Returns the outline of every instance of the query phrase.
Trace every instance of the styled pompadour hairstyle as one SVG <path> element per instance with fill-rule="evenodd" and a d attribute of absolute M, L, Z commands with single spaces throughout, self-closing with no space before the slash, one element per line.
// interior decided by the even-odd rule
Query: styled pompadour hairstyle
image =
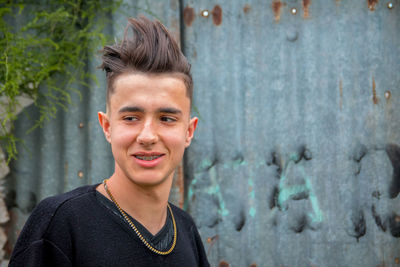
<path fill-rule="evenodd" d="M 152 21 L 142 16 L 136 19 L 132 18 L 128 19 L 128 23 L 125 29 L 122 42 L 109 46 L 105 46 L 102 51 L 102 64 L 100 68 L 106 71 L 107 85 L 107 104 L 109 104 L 110 97 L 114 90 L 114 80 L 120 75 L 124 73 L 166 74 L 176 75 L 184 81 L 187 91 L 187 96 L 192 100 L 193 90 L 193 83 L 190 71 L 190 65 L 177 44 L 163 24 L 156 20 Z"/>

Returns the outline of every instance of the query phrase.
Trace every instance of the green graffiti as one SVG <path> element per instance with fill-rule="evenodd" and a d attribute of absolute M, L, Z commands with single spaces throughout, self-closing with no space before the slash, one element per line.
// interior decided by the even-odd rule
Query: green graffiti
<path fill-rule="evenodd" d="M 295 155 L 292 155 L 282 171 L 281 178 L 280 176 L 279 190 L 278 203 L 280 207 L 284 207 L 286 202 L 293 197 L 302 193 L 307 194 L 310 201 L 313 212 L 308 214 L 309 218 L 310 218 L 312 223 L 317 223 L 322 222 L 323 218 L 323 214 L 319 206 L 318 200 L 313 190 L 312 185 L 310 179 L 306 174 L 302 166 L 298 167 L 305 182 L 304 184 L 295 185 L 287 186 L 286 183 L 287 178 L 287 174 L 289 167 L 299 158 Z"/>
<path fill-rule="evenodd" d="M 255 191 L 254 182 L 252 178 L 249 178 L 248 180 L 248 184 L 250 192 L 249 197 L 250 197 L 249 204 L 250 205 L 249 214 L 252 218 L 253 217 L 256 215 L 256 210 L 254 206 L 255 195 Z"/>
<path fill-rule="evenodd" d="M 248 164 L 248 162 L 244 160 L 238 159 L 228 162 L 223 163 L 223 167 L 226 169 L 235 169 L 242 166 L 247 166 Z"/>
<path fill-rule="evenodd" d="M 256 209 L 253 207 L 252 206 L 249 210 L 249 215 L 253 217 L 256 215 Z"/>
<path fill-rule="evenodd" d="M 229 212 L 226 207 L 225 202 L 222 195 L 219 184 L 218 185 L 217 178 L 217 172 L 215 167 L 214 166 L 209 169 L 209 173 L 211 182 L 211 186 L 207 189 L 208 194 L 212 195 L 216 195 L 218 199 L 219 203 L 219 207 L 218 212 L 220 215 L 225 216 L 229 214 Z"/>
<path fill-rule="evenodd" d="M 229 212 L 227 208 L 218 183 L 217 175 L 217 171 L 215 166 L 213 162 L 209 159 L 204 159 L 200 164 L 200 172 L 195 173 L 195 177 L 191 182 L 188 187 L 188 198 L 186 202 L 185 200 L 184 206 L 184 210 L 187 210 L 189 204 L 194 194 L 194 190 L 193 188 L 196 184 L 198 180 L 198 175 L 207 171 L 209 174 L 211 185 L 208 186 L 208 188 L 205 188 L 205 192 L 210 195 L 214 195 L 217 197 L 219 204 L 218 212 L 221 216 L 225 216 L 229 214 Z"/>
<path fill-rule="evenodd" d="M 188 199 L 190 200 L 192 197 L 194 193 L 193 192 L 193 187 L 197 182 L 197 180 L 198 179 L 194 178 L 189 186 L 188 191 Z"/>
<path fill-rule="evenodd" d="M 203 170 L 210 168 L 213 164 L 213 163 L 210 159 L 206 158 L 207 159 L 202 160 L 200 164 L 199 165 L 200 169 Z"/>
<path fill-rule="evenodd" d="M 253 179 L 250 178 L 248 181 L 248 183 L 250 191 L 250 198 L 254 200 L 255 198 L 254 183 Z"/>
<path fill-rule="evenodd" d="M 197 178 L 195 177 L 191 182 L 188 187 L 188 195 L 187 199 L 184 203 L 183 208 L 186 212 L 188 208 L 188 206 L 189 200 L 190 202 L 192 198 L 194 193 L 193 188 L 193 187 L 197 182 Z"/>
<path fill-rule="evenodd" d="M 310 179 L 305 175 L 304 170 L 300 170 L 303 172 L 303 176 L 306 177 L 306 185 L 309 189 L 309 198 L 311 202 L 312 208 L 314 212 L 315 213 L 310 213 L 308 214 L 311 219 L 311 222 L 314 223 L 318 223 L 323 221 L 323 215 L 321 209 L 320 211 L 318 200 L 312 189 L 311 182 L 310 184 Z"/>
<path fill-rule="evenodd" d="M 284 185 L 280 185 L 280 193 L 278 198 L 278 202 L 281 207 L 284 203 L 285 202 L 293 196 L 303 193 L 309 193 L 310 190 L 311 189 L 306 186 L 308 185 L 296 185 L 288 187 L 284 187 Z"/>

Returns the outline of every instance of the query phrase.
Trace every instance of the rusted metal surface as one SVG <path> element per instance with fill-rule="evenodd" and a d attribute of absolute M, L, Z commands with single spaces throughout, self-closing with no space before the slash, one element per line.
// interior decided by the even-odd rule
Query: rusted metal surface
<path fill-rule="evenodd" d="M 399 174 L 400 120 L 400 37 L 397 33 L 400 26 L 400 9 L 395 5 L 391 10 L 379 1 L 371 13 L 364 1 L 254 1 L 218 2 L 223 11 L 223 23 L 217 27 L 207 19 L 199 19 L 190 27 L 183 27 L 183 48 L 191 63 L 195 85 L 194 104 L 200 119 L 195 138 L 185 157 L 185 208 L 195 218 L 212 266 L 218 266 L 223 261 L 234 266 L 357 266 L 392 266 L 400 255 L 400 178 Z M 197 13 L 214 5 L 213 1 L 187 1 L 182 4 L 191 6 Z M 251 7 L 250 13 L 243 12 L 245 4 Z"/>
<path fill-rule="evenodd" d="M 343 84 L 342 80 L 340 80 L 339 85 L 340 102 L 339 104 L 340 108 L 341 109 L 342 109 L 343 103 Z"/>
<path fill-rule="evenodd" d="M 392 6 L 376 1 L 263 1 L 259 0 L 235 1 L 188 0 L 178 1 L 143 1 L 134 4 L 141 9 L 125 10 L 124 14 L 155 14 L 180 38 L 182 46 L 191 63 L 195 83 L 193 113 L 200 118 L 195 137 L 174 179 L 171 200 L 185 208 L 194 217 L 212 266 L 284 266 L 389 266 L 400 264 L 400 75 L 398 71 L 400 59 L 400 10 L 394 1 Z M 32 209 L 44 197 L 69 190 L 80 185 L 97 183 L 112 174 L 113 164 L 109 146 L 97 124 L 96 111 L 105 109 L 105 76 L 96 67 L 101 63 L 94 57 L 88 67 L 99 80 L 99 84 L 93 83 L 90 90 L 84 91 L 81 103 L 78 96 L 73 96 L 75 105 L 39 130 L 28 136 L 23 135 L 37 116 L 31 107 L 27 111 L 30 116 L 19 118 L 17 129 L 28 148 L 12 166 L 7 185 L 10 220 L 5 226 L 9 241 L 5 250 L 10 252 L 15 239 Z M 120 37 L 127 18 L 119 14 L 114 17 L 108 32 Z"/>
<path fill-rule="evenodd" d="M 372 99 L 374 104 L 378 104 L 379 100 L 379 99 L 376 93 L 376 85 L 374 77 L 372 79 Z"/>
<path fill-rule="evenodd" d="M 183 19 L 186 26 L 191 26 L 195 18 L 195 14 L 193 8 L 192 8 L 188 6 L 187 5 L 184 9 L 183 14 Z"/>
<path fill-rule="evenodd" d="M 230 267 L 231 265 L 226 261 L 221 261 L 218 266 L 221 267 Z"/>
<path fill-rule="evenodd" d="M 213 23 L 217 26 L 221 25 L 222 21 L 222 16 L 223 14 L 221 6 L 217 5 L 215 5 L 211 13 L 212 13 Z"/>
<path fill-rule="evenodd" d="M 375 10 L 377 3 L 378 5 L 379 0 L 367 0 L 367 4 L 370 11 L 374 11 Z"/>
<path fill-rule="evenodd" d="M 286 5 L 286 4 L 282 2 L 279 0 L 273 0 L 272 5 L 271 3 L 271 7 L 273 11 L 276 23 L 277 22 L 281 19 L 280 18 L 282 9 L 282 7 Z"/>
<path fill-rule="evenodd" d="M 311 0 L 303 0 L 302 2 L 303 12 L 303 16 L 304 18 L 308 18 L 309 16 L 309 9 L 311 2 Z"/>
<path fill-rule="evenodd" d="M 251 8 L 252 7 L 248 4 L 245 4 L 243 8 L 243 12 L 246 14 L 250 12 Z"/>
<path fill-rule="evenodd" d="M 183 165 L 181 164 L 176 168 L 171 190 L 170 197 L 169 201 L 170 201 L 181 208 L 183 208 L 184 202 L 184 176 Z"/>

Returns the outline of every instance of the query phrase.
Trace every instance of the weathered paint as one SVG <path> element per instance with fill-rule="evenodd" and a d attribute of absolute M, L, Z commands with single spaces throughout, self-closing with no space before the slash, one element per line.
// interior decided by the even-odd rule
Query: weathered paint
<path fill-rule="evenodd" d="M 309 9 L 311 2 L 311 0 L 302 0 L 303 16 L 303 18 L 308 18 L 309 16 Z"/>
<path fill-rule="evenodd" d="M 298 176 L 304 179 L 304 184 L 286 185 L 287 181 L 287 175 L 295 163 L 297 161 L 301 160 L 299 155 L 296 153 L 292 155 L 282 171 L 282 174 L 280 178 L 278 200 L 279 207 L 284 210 L 288 209 L 287 201 L 291 199 L 309 199 L 311 203 L 312 209 L 313 212 L 307 213 L 311 221 L 312 225 L 323 222 L 323 215 L 321 209 L 320 211 L 318 200 L 314 192 L 311 184 L 310 179 L 306 174 L 302 166 L 298 166 Z"/>
<path fill-rule="evenodd" d="M 213 21 L 213 23 L 217 26 L 221 25 L 222 21 L 222 17 L 223 15 L 221 6 L 217 5 L 216 4 L 211 12 Z"/>
<path fill-rule="evenodd" d="M 339 89 L 340 103 L 339 102 L 340 109 L 342 109 L 343 103 L 343 83 L 341 79 L 339 82 Z"/>
<path fill-rule="evenodd" d="M 243 8 L 243 12 L 246 14 L 250 12 L 251 8 L 252 7 L 248 4 L 245 4 Z"/>
<path fill-rule="evenodd" d="M 400 258 L 400 208 L 398 152 L 400 136 L 400 95 L 399 86 L 400 39 L 397 33 L 400 26 L 400 8 L 380 8 L 378 1 L 372 1 L 374 12 L 368 12 L 365 1 L 245 1 L 219 2 L 221 23 L 216 28 L 215 1 L 141 1 L 141 13 L 149 9 L 178 34 L 183 30 L 181 44 L 192 66 L 195 87 L 193 104 L 200 119 L 193 143 L 185 155 L 184 171 L 174 183 L 177 205 L 185 198 L 184 207 L 193 217 L 198 226 L 211 264 L 217 267 L 221 261 L 247 267 L 254 262 L 261 266 L 376 266 L 385 262 L 388 266 Z M 113 163 L 109 147 L 97 125 L 96 111 L 104 109 L 104 76 L 96 67 L 100 64 L 94 57 L 88 67 L 99 79 L 99 84 L 93 83 L 91 90 L 85 91 L 80 102 L 78 97 L 74 98 L 75 106 L 67 113 L 61 112 L 56 119 L 24 139 L 29 151 L 20 153 L 20 161 L 13 164 L 8 184 L 11 213 L 8 250 L 33 207 L 44 197 L 82 185 L 99 182 L 113 171 Z M 36 115 L 34 109 L 28 109 L 31 118 L 21 117 L 15 131 L 20 134 L 29 128 Z M 109 32 L 120 36 L 126 18 L 119 15 L 113 18 Z M 199 13 L 210 8 L 209 17 L 202 18 Z M 299 15 L 289 13 L 295 7 Z M 374 104 L 374 95 L 382 100 Z M 308 19 L 304 19 L 307 6 Z M 245 13 L 246 4 L 251 8 Z"/>
<path fill-rule="evenodd" d="M 256 201 L 255 188 L 256 190 L 254 182 L 252 178 L 250 178 L 248 179 L 249 193 L 249 207 L 250 205 L 249 211 L 249 215 L 254 218 L 255 217 L 257 212 L 255 206 L 254 206 Z"/>
<path fill-rule="evenodd" d="M 190 6 L 186 6 L 183 11 L 183 20 L 186 26 L 191 26 L 192 24 L 195 19 L 195 14 L 194 10 Z"/>
<path fill-rule="evenodd" d="M 379 100 L 379 99 L 376 92 L 376 85 L 374 77 L 372 77 L 372 100 L 375 105 L 378 104 Z"/>
<path fill-rule="evenodd" d="M 219 267 L 230 267 L 231 265 L 226 261 L 222 261 L 219 263 Z"/>
<path fill-rule="evenodd" d="M 195 180 L 193 187 L 194 200 L 188 197 L 187 209 L 192 215 L 205 237 L 219 236 L 218 241 L 207 247 L 211 264 L 217 266 L 223 260 L 238 266 L 249 266 L 253 261 L 262 266 L 375 266 L 385 261 L 387 265 L 393 264 L 394 257 L 400 257 L 399 228 L 400 192 L 397 196 L 397 180 L 392 177 L 397 171 L 386 151 L 387 144 L 400 145 L 400 97 L 399 86 L 400 39 L 397 33 L 400 26 L 400 8 L 386 8 L 386 2 L 377 4 L 374 12 L 370 12 L 365 1 L 244 1 L 218 2 L 224 13 L 222 27 L 217 27 L 208 19 L 199 20 L 190 27 L 184 27 L 184 51 L 189 56 L 196 52 L 196 58 L 190 58 L 195 85 L 194 103 L 202 117 L 193 143 L 186 154 L 185 172 L 188 186 Z M 228 215 L 221 217 L 220 202 L 210 178 L 215 169 L 218 184 Z M 182 4 L 192 6 L 197 12 L 215 5 L 213 1 L 187 1 Z M 373 78 L 375 83 L 375 95 L 380 101 L 373 103 Z M 243 12 L 246 3 L 252 8 L 248 13 Z M 294 7 L 298 15 L 290 13 Z"/>
<path fill-rule="evenodd" d="M 284 3 L 283 3 L 279 0 L 274 0 L 271 5 L 271 7 L 273 11 L 276 23 L 277 22 L 280 20 L 281 12 L 282 7 L 286 4 Z"/>
<path fill-rule="evenodd" d="M 374 11 L 375 10 L 377 3 L 378 5 L 379 0 L 367 0 L 367 4 L 370 11 Z"/>
<path fill-rule="evenodd" d="M 208 189 L 208 194 L 212 195 L 216 195 L 219 203 L 218 202 L 219 207 L 218 212 L 221 216 L 225 216 L 229 215 L 229 210 L 227 209 L 223 195 L 221 191 L 220 184 L 219 186 L 217 175 L 217 171 L 215 167 L 213 167 L 209 169 L 209 173 L 211 182 L 211 186 Z"/>

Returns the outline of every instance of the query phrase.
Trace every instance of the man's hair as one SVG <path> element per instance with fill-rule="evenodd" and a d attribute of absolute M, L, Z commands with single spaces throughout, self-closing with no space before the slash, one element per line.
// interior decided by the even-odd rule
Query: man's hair
<path fill-rule="evenodd" d="M 109 104 L 110 97 L 114 90 L 114 80 L 121 74 L 125 73 L 166 74 L 176 75 L 183 80 L 187 90 L 187 96 L 192 100 L 193 88 L 193 83 L 190 71 L 190 65 L 177 44 L 163 24 L 156 20 L 152 21 L 142 16 L 137 19 L 133 18 L 128 19 L 128 24 L 125 29 L 123 39 L 121 43 L 117 43 L 111 46 L 105 46 L 102 51 L 102 65 L 99 67 L 106 71 L 107 85 L 107 104 Z"/>

